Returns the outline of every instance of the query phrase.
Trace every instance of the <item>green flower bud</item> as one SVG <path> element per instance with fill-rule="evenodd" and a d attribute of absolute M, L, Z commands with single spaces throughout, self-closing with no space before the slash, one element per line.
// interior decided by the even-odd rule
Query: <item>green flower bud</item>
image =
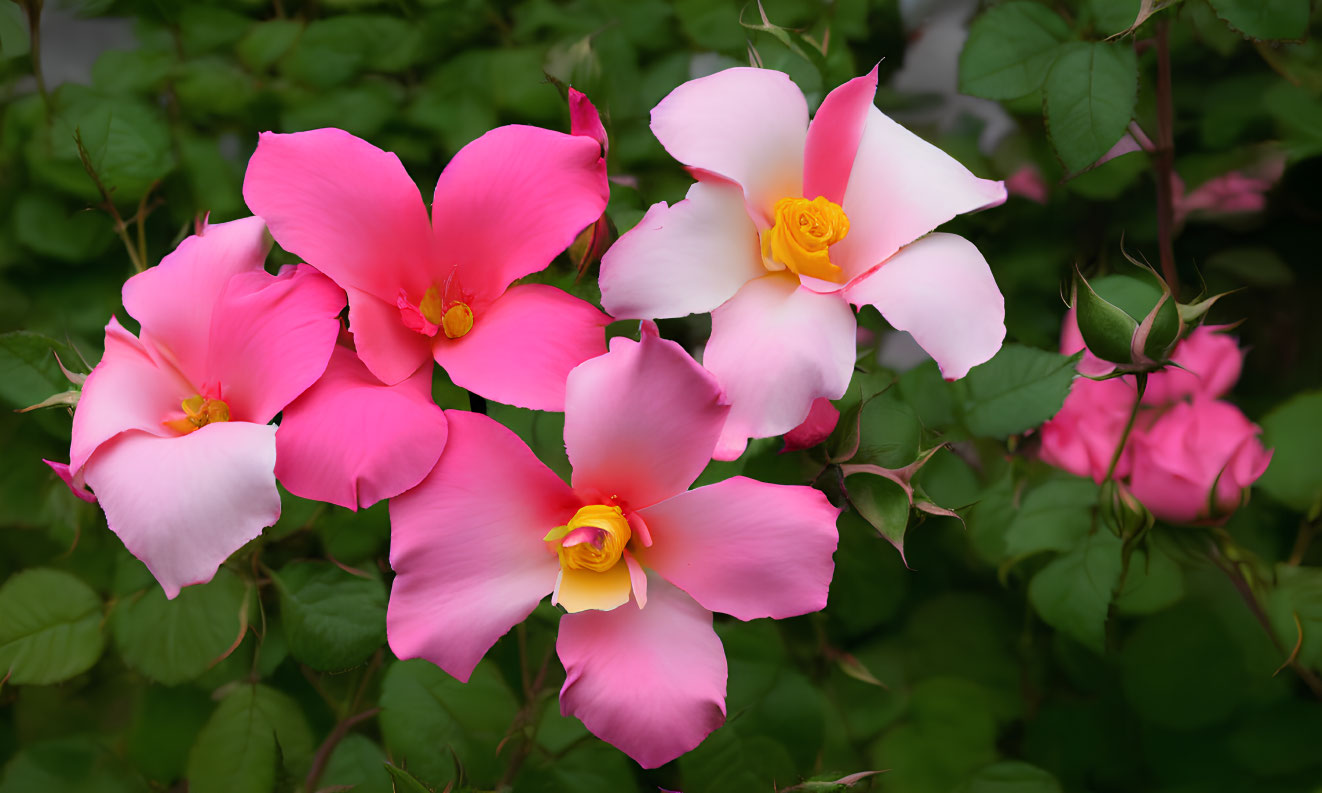
<path fill-rule="evenodd" d="M 1184 329 L 1181 313 L 1167 286 L 1154 272 L 1145 268 L 1135 275 L 1109 275 L 1090 282 L 1076 271 L 1073 289 L 1073 300 L 1080 332 L 1089 350 L 1099 358 L 1117 364 L 1122 371 L 1150 371 L 1160 368 L 1169 358 Z"/>

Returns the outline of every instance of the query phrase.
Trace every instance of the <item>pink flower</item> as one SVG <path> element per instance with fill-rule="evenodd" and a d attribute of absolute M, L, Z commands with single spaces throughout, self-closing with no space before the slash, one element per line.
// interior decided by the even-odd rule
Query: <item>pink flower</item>
<path fill-rule="evenodd" d="M 1284 156 L 1273 155 L 1252 167 L 1226 173 L 1205 181 L 1192 191 L 1188 191 L 1178 175 L 1172 174 L 1172 197 L 1176 225 L 1182 225 L 1192 215 L 1207 215 L 1212 216 L 1261 212 L 1266 206 L 1266 194 L 1283 175 L 1285 164 Z"/>
<path fill-rule="evenodd" d="M 1041 445 L 1039 454 L 1045 462 L 1079 476 L 1092 478 L 1098 484 L 1104 480 L 1132 408 L 1135 393 L 1133 384 L 1126 377 L 1097 382 L 1079 377 L 1074 382 L 1061 410 L 1040 428 Z M 1117 464 L 1114 476 L 1121 479 L 1128 474 L 1132 454 L 1128 443 Z"/>
<path fill-rule="evenodd" d="M 1224 520 L 1247 499 L 1247 490 L 1265 471 L 1271 459 L 1271 452 L 1264 449 L 1258 437 L 1260 430 L 1234 406 L 1221 401 L 1195 395 L 1193 401 L 1178 403 L 1147 428 L 1136 431 L 1131 440 L 1133 465 L 1130 490 L 1156 517 L 1172 523 L 1216 523 Z"/>
<path fill-rule="evenodd" d="M 660 339 L 649 322 L 639 343 L 615 338 L 608 354 L 581 364 L 568 376 L 564 440 L 573 469 L 572 488 L 545 467 L 511 431 L 482 415 L 448 410 L 451 436 L 436 468 L 418 487 L 392 500 L 391 564 L 396 572 L 386 618 L 390 647 L 400 658 L 423 657 L 465 682 L 485 652 L 548 594 L 569 613 L 561 618 L 557 649 L 568 675 L 561 692 L 561 709 L 647 767 L 656 767 L 693 748 L 725 720 L 726 660 L 712 625 L 712 610 L 744 619 L 790 617 L 824 608 L 832 575 L 838 510 L 813 488 L 767 484 L 742 477 L 687 491 L 708 463 L 729 411 L 715 380 L 674 343 Z"/>
<path fill-rule="evenodd" d="M 92 487 L 110 526 L 133 554 L 143 561 L 172 599 L 183 586 L 209 581 L 222 561 L 277 520 L 281 506 L 276 486 L 276 429 L 269 421 L 322 375 L 334 345 L 345 294 L 306 264 L 286 269 L 274 277 L 262 269 L 271 240 L 258 217 L 209 226 L 203 233 L 186 239 L 157 266 L 129 279 L 123 290 L 124 307 L 141 325 L 141 339 L 130 334 L 113 317 L 107 326 L 104 357 L 87 378 L 74 416 L 69 466 L 51 464 L 82 498 L 83 483 Z"/>
<path fill-rule="evenodd" d="M 1005 180 L 1005 186 L 1008 193 L 1022 197 L 1039 204 L 1046 204 L 1049 196 L 1049 189 L 1041 174 L 1036 167 L 1030 164 L 1026 164 L 1021 166 Z"/>
<path fill-rule="evenodd" d="M 543 269 L 604 211 L 608 195 L 601 126 L 589 102 L 575 91 L 572 106 L 576 136 L 516 124 L 493 129 L 458 152 L 438 178 L 429 221 L 427 208 L 398 158 L 336 128 L 289 134 L 263 133 L 248 167 L 243 193 L 249 206 L 268 223 L 277 241 L 329 276 L 348 292 L 350 326 L 358 354 L 369 371 L 385 384 L 394 385 L 414 375 L 430 356 L 445 369 L 455 383 L 485 397 L 523 407 L 557 411 L 563 408 L 565 376 L 575 365 L 604 351 L 604 326 L 611 320 L 589 304 L 545 284 L 511 285 L 514 280 Z"/>
<path fill-rule="evenodd" d="M 680 85 L 653 110 L 651 128 L 666 149 L 699 179 L 674 207 L 659 203 L 603 257 L 600 280 L 604 308 L 619 318 L 660 318 L 712 311 L 712 333 L 703 359 L 731 399 L 730 417 L 714 456 L 724 460 L 740 456 L 748 438 L 782 434 L 803 423 L 815 398 L 837 399 L 845 393 L 855 361 L 855 318 L 850 305 L 874 305 L 893 326 L 910 332 L 952 380 L 995 354 L 1004 336 L 1003 300 L 985 260 L 971 243 L 955 235 L 927 233 L 956 215 L 1004 202 L 1004 185 L 975 177 L 955 160 L 893 122 L 875 107 L 876 71 L 840 86 L 825 99 L 810 126 L 805 97 L 783 72 L 736 67 Z"/>

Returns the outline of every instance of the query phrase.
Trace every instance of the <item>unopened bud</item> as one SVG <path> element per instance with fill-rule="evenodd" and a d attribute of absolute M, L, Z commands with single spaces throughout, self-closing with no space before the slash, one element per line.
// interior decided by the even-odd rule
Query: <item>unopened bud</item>
<path fill-rule="evenodd" d="M 1116 536 L 1125 539 L 1144 533 L 1154 525 L 1154 518 L 1150 511 L 1133 495 L 1125 485 L 1112 479 L 1102 484 L 1099 502 L 1103 520 Z"/>
<path fill-rule="evenodd" d="M 1168 359 L 1183 331 L 1181 315 L 1168 287 L 1154 272 L 1143 269 L 1138 276 L 1110 275 L 1089 282 L 1076 271 L 1073 289 L 1073 300 L 1080 332 L 1089 350 L 1099 358 L 1119 365 L 1120 371 L 1151 371 L 1161 368 Z"/>

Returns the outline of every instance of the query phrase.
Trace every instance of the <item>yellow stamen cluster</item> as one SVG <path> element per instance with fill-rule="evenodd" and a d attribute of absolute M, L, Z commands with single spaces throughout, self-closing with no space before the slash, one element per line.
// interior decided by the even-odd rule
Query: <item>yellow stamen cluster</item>
<path fill-rule="evenodd" d="M 601 572 L 608 571 L 618 563 L 631 537 L 631 531 L 627 521 L 619 507 L 598 504 L 580 508 L 567 525 L 558 527 L 550 531 L 543 539 L 557 552 L 562 569 Z"/>
<path fill-rule="evenodd" d="M 829 261 L 828 248 L 844 238 L 849 230 L 848 218 L 840 206 L 820 196 L 811 200 L 788 197 L 780 199 L 774 207 L 774 226 L 762 235 L 762 255 L 798 274 L 838 283 L 844 282 L 843 270 Z"/>
<path fill-rule="evenodd" d="M 447 338 L 455 339 L 464 336 L 471 330 L 473 323 L 473 313 L 469 305 L 460 301 L 454 301 L 447 307 L 437 288 L 433 286 L 427 289 L 419 306 L 419 312 L 428 322 L 441 328 Z"/>
<path fill-rule="evenodd" d="M 186 416 L 182 418 L 163 421 L 164 426 L 181 434 L 188 434 L 210 423 L 217 422 L 226 422 L 230 420 L 230 413 L 228 405 L 222 400 L 205 398 L 200 395 L 196 395 L 182 401 L 181 408 Z"/>

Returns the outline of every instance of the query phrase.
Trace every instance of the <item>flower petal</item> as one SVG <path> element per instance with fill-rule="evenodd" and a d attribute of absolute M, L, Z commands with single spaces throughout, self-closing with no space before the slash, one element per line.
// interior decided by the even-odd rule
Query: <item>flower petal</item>
<path fill-rule="evenodd" d="M 574 569 L 562 569 L 557 580 L 552 602 L 565 608 L 567 612 L 574 613 L 586 610 L 610 610 L 628 603 L 631 590 L 631 578 L 628 565 L 622 560 L 608 570 L 602 572 Z"/>
<path fill-rule="evenodd" d="M 543 269 L 605 211 L 609 190 L 601 145 L 592 137 L 566 134 L 530 126 L 510 125 L 491 130 L 459 151 L 443 170 L 436 186 L 432 214 L 434 240 L 444 268 L 457 267 L 457 288 L 475 297 L 479 302 L 496 299 L 513 280 Z"/>
<path fill-rule="evenodd" d="M 351 349 L 337 345 L 321 380 L 285 408 L 277 436 L 276 476 L 287 489 L 300 497 L 333 503 L 351 509 L 365 507 L 413 488 L 434 468 L 447 439 L 447 423 L 443 412 L 431 399 L 432 365 L 425 364 L 410 378 L 394 386 L 386 386 L 373 377 Z"/>
<path fill-rule="evenodd" d="M 345 304 L 345 293 L 326 277 L 307 265 L 299 265 L 274 276 L 262 271 L 240 274 L 232 278 L 217 303 L 212 323 L 205 382 L 218 382 L 234 419 L 264 424 L 270 422 L 285 406 L 315 382 L 324 371 L 340 329 L 338 317 Z"/>
<path fill-rule="evenodd" d="M 716 460 L 736 459 L 743 451 L 748 438 L 769 437 L 785 433 L 804 422 L 815 398 L 837 399 L 846 392 L 855 361 L 856 322 L 848 303 L 838 295 L 819 294 L 799 287 L 797 277 L 781 272 L 750 281 L 729 301 L 712 313 L 712 332 L 702 362 L 716 376 L 731 403 L 731 411 L 715 454 Z"/>
<path fill-rule="evenodd" d="M 601 153 L 603 157 L 608 153 L 609 144 L 605 129 L 601 121 L 598 111 L 586 95 L 570 86 L 568 90 L 572 135 L 585 136 L 597 141 L 601 148 Z"/>
<path fill-rule="evenodd" d="M 781 451 L 788 452 L 810 448 L 826 440 L 834 430 L 838 423 L 840 415 L 839 411 L 830 400 L 819 397 L 813 401 L 808 415 L 802 423 L 784 435 L 784 444 Z"/>
<path fill-rule="evenodd" d="M 834 569 L 832 557 L 839 540 L 835 522 L 839 512 L 820 491 L 808 487 L 770 484 L 739 476 L 680 494 L 639 511 L 652 532 L 653 546 L 639 551 L 640 562 L 692 596 L 706 609 L 727 613 L 743 621 L 765 617 L 781 619 L 824 609 Z"/>
<path fill-rule="evenodd" d="M 639 223 L 612 245 L 601 260 L 600 281 L 603 307 L 616 318 L 641 319 L 667 318 L 709 312 L 728 300 L 746 282 L 766 273 L 760 256 L 757 228 L 749 217 L 740 188 L 731 182 L 694 182 L 685 199 L 669 207 L 663 201 L 653 205 Z"/>
<path fill-rule="evenodd" d="M 756 68 L 732 68 L 679 85 L 651 111 L 651 130 L 670 154 L 686 166 L 701 169 L 737 182 L 744 190 L 747 202 L 760 225 L 771 226 L 771 211 L 778 198 L 802 195 L 802 176 L 808 120 L 808 107 L 800 89 L 782 72 Z"/>
<path fill-rule="evenodd" d="M 77 498 L 87 503 L 96 504 L 96 497 L 92 492 L 87 490 L 82 471 L 73 471 L 68 464 L 42 458 L 43 462 L 49 466 Z"/>
<path fill-rule="evenodd" d="M 625 606 L 611 611 L 588 611 L 562 616 L 556 648 L 567 674 L 560 695 L 561 713 L 579 718 L 593 734 L 619 748 L 647 769 L 657 767 L 692 749 L 724 722 L 727 666 L 722 644 L 711 627 L 712 614 L 683 592 L 655 575 L 649 577 L 647 607 L 640 609 Z"/>
<path fill-rule="evenodd" d="M 878 78 L 876 66 L 868 74 L 851 80 L 831 91 L 822 102 L 809 127 L 805 144 L 803 197 L 809 199 L 822 196 L 838 205 L 843 204 L 846 189 L 869 113 L 874 104 Z"/>
<path fill-rule="evenodd" d="M 471 331 L 457 340 L 438 335 L 432 347 L 434 359 L 447 371 L 454 383 L 489 399 L 524 408 L 553 411 L 564 410 L 566 377 L 575 366 L 606 351 L 604 328 L 611 320 L 593 306 L 554 287 L 538 284 L 516 285 L 474 318 Z"/>
<path fill-rule="evenodd" d="M 843 268 L 849 280 L 859 277 L 903 247 L 959 214 L 1003 203 L 1007 194 L 1002 182 L 979 179 L 952 157 L 885 116 L 880 110 L 872 106 L 860 141 L 842 206 L 850 220 L 850 233 L 831 249 L 832 262 Z"/>
<path fill-rule="evenodd" d="M 923 349 L 936 360 L 944 377 L 949 380 L 963 378 L 971 367 L 989 360 L 999 350 L 1005 335 L 1003 298 L 987 263 L 976 247 L 964 238 L 951 234 L 935 233 L 904 248 L 873 273 L 851 285 L 846 292 L 847 299 L 856 305 L 870 304 L 876 307 L 893 327 L 909 332 Z"/>
<path fill-rule="evenodd" d="M 231 278 L 238 273 L 261 271 L 272 242 L 261 218 L 249 218 L 206 226 L 202 234 L 187 237 L 156 266 L 133 276 L 124 284 L 122 295 L 126 311 L 140 323 L 144 339 L 171 352 L 176 365 L 198 387 L 204 379 L 214 308 Z"/>
<path fill-rule="evenodd" d="M 567 522 L 580 505 L 568 487 L 539 461 L 515 434 L 487 416 L 461 411 L 446 411 L 450 435 L 436 468 L 415 488 L 391 500 L 391 565 L 396 573 L 388 606 L 387 623 L 389 645 L 398 658 L 423 657 L 465 682 L 480 659 L 501 635 L 526 617 L 553 588 L 559 567 L 556 554 L 541 540 L 548 530 Z"/>
<path fill-rule="evenodd" d="M 186 585 L 209 582 L 222 562 L 278 519 L 281 507 L 274 474 L 276 427 L 236 421 L 209 424 L 185 436 L 162 438 L 139 432 L 126 433 L 99 449 L 88 462 L 84 473 L 107 517 L 108 526 L 151 571 L 171 599 Z"/>
<path fill-rule="evenodd" d="M 263 218 L 279 244 L 328 276 L 343 288 L 363 290 L 393 305 L 400 288 L 419 296 L 439 278 L 432 254 L 428 216 L 419 191 L 396 156 L 340 129 L 321 129 L 290 134 L 262 133 L 246 172 L 243 188 L 244 199 L 255 214 Z"/>
<path fill-rule="evenodd" d="M 716 380 L 675 343 L 658 337 L 653 326 L 645 326 L 639 343 L 620 337 L 612 340 L 610 352 L 579 365 L 569 376 L 565 412 L 565 445 L 573 470 L 572 484 L 580 493 L 596 491 L 603 497 L 616 496 L 626 505 L 636 510 L 684 491 L 706 467 L 729 411 Z"/>
<path fill-rule="evenodd" d="M 126 330 L 112 317 L 106 328 L 104 355 L 85 381 L 73 419 L 69 467 L 76 475 L 99 446 L 122 432 L 136 430 L 159 436 L 175 436 L 174 432 L 165 428 L 161 422 L 180 414 L 180 402 L 194 395 L 195 387 L 186 382 L 179 373 L 167 364 L 163 365 L 149 347 Z"/>
<path fill-rule="evenodd" d="M 387 385 L 395 385 L 413 375 L 430 357 L 431 339 L 406 327 L 401 320 L 398 305 L 392 301 L 383 301 L 365 292 L 347 289 L 349 308 L 349 325 L 357 354 L 372 374 Z"/>

